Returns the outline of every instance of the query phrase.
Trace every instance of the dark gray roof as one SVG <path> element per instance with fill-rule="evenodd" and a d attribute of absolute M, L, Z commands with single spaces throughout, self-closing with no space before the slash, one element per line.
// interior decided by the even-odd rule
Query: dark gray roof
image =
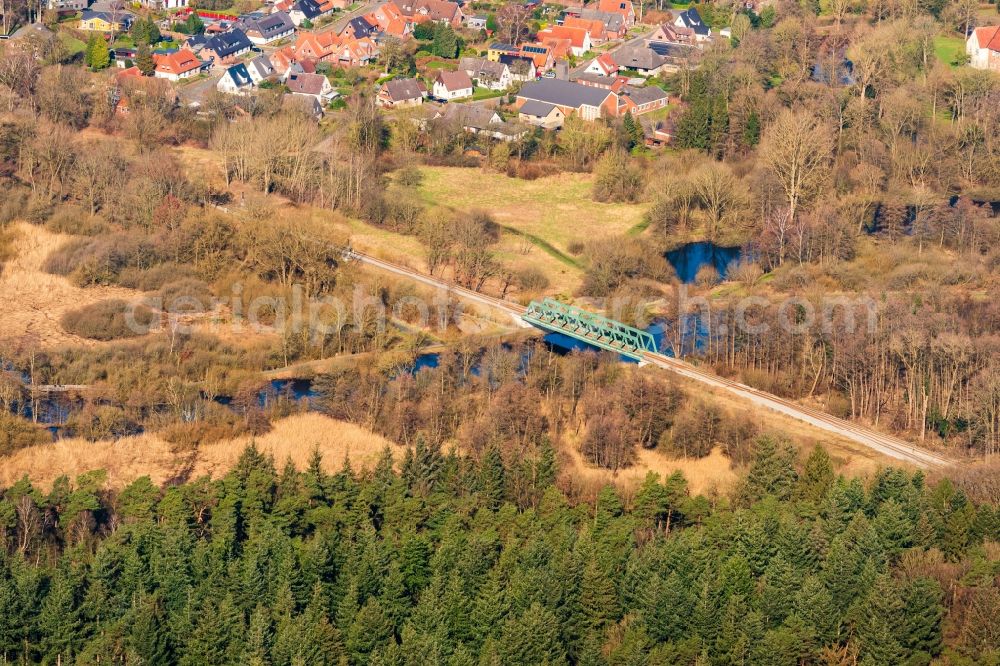
<path fill-rule="evenodd" d="M 494 109 L 481 105 L 451 103 L 445 106 L 442 117 L 448 120 L 457 120 L 462 123 L 463 127 L 479 129 L 484 129 L 493 125 L 497 125 L 503 122 Z"/>
<path fill-rule="evenodd" d="M 321 74 L 299 73 L 292 73 L 285 79 L 285 84 L 292 93 L 312 95 L 320 95 L 323 89 L 325 80 L 325 76 Z"/>
<path fill-rule="evenodd" d="M 205 47 L 213 51 L 221 57 L 226 57 L 252 48 L 252 44 L 249 39 L 243 31 L 237 28 L 230 31 L 213 36 L 206 42 Z"/>
<path fill-rule="evenodd" d="M 385 85 L 388 92 L 394 102 L 415 99 L 423 97 L 425 93 L 425 89 L 421 83 L 416 79 L 412 78 L 405 78 L 403 79 L 395 79 L 388 81 Z"/>
<path fill-rule="evenodd" d="M 668 58 L 658 53 L 647 45 L 643 44 L 627 44 L 614 52 L 614 58 L 619 66 L 631 69 L 653 70 L 661 66 L 667 62 Z"/>
<path fill-rule="evenodd" d="M 521 89 L 518 96 L 528 100 L 534 100 L 565 107 L 579 108 L 584 105 L 599 107 L 612 93 L 608 90 L 557 79 L 541 79 L 541 80 L 525 84 Z"/>
<path fill-rule="evenodd" d="M 268 57 L 266 55 L 262 54 L 251 60 L 248 67 L 253 67 L 262 78 L 266 78 L 274 73 L 274 68 Z"/>
<path fill-rule="evenodd" d="M 505 63 L 491 61 L 485 58 L 471 57 L 462 57 L 459 63 L 459 69 L 468 73 L 472 78 L 477 79 L 500 80 L 506 67 Z"/>
<path fill-rule="evenodd" d="M 360 38 L 369 36 L 373 32 L 375 31 L 375 27 L 364 18 L 362 16 L 349 20 L 348 25 L 352 27 L 355 37 Z"/>
<path fill-rule="evenodd" d="M 691 28 L 696 34 L 705 35 L 709 34 L 710 30 L 708 26 L 704 24 L 696 8 L 691 8 L 678 14 L 685 27 Z"/>
<path fill-rule="evenodd" d="M 115 12 L 109 11 L 97 11 L 89 9 L 84 9 L 81 13 L 81 20 L 88 20 L 98 18 L 110 23 L 117 22 L 123 24 L 130 24 L 133 18 L 132 14 L 124 10 Z"/>
<path fill-rule="evenodd" d="M 294 31 L 294 25 L 286 12 L 278 12 L 267 16 L 250 18 L 241 22 L 246 30 L 254 30 L 267 39 L 275 38 L 280 35 Z"/>
<path fill-rule="evenodd" d="M 519 110 L 519 113 L 542 118 L 547 116 L 556 107 L 552 104 L 535 100 L 528 100 L 523 104 Z"/>
<path fill-rule="evenodd" d="M 295 4 L 293 9 L 300 11 L 304 15 L 306 19 L 310 19 L 318 17 L 323 13 L 320 4 L 314 0 L 299 0 Z"/>
<path fill-rule="evenodd" d="M 534 65 L 534 61 L 529 57 L 505 53 L 499 56 L 499 62 L 507 65 L 514 71 L 521 67 L 525 68 L 528 72 Z"/>
<path fill-rule="evenodd" d="M 241 63 L 228 68 L 225 73 L 225 76 L 231 79 L 237 87 L 249 86 L 253 86 L 253 81 L 245 64 Z"/>
<path fill-rule="evenodd" d="M 641 105 L 668 98 L 668 94 L 660 88 L 656 86 L 637 87 L 627 86 L 623 90 L 621 94 L 628 97 L 637 105 Z"/>
<path fill-rule="evenodd" d="M 585 9 L 579 12 L 581 18 L 589 20 L 599 20 L 604 23 L 607 31 L 614 32 L 620 31 L 624 23 L 624 15 L 617 13 L 605 12 L 596 10 Z"/>

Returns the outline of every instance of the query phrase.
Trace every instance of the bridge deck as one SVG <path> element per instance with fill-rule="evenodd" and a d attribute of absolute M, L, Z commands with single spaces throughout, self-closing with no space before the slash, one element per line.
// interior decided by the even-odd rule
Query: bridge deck
<path fill-rule="evenodd" d="M 562 333 L 586 343 L 639 361 L 645 352 L 657 352 L 655 342 L 649 333 L 579 308 L 547 298 L 540 302 L 532 302 L 522 316 L 525 321 L 546 330 Z"/>

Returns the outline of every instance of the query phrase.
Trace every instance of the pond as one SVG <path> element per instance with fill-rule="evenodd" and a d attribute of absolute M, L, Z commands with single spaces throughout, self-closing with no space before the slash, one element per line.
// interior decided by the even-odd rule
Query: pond
<path fill-rule="evenodd" d="M 665 253 L 666 259 L 674 269 L 679 280 L 686 285 L 694 282 L 699 270 L 706 266 L 713 266 L 718 273 L 720 279 L 725 279 L 729 269 L 740 261 L 744 254 L 742 248 L 736 247 L 721 246 L 709 241 L 699 241 L 682 245 Z"/>

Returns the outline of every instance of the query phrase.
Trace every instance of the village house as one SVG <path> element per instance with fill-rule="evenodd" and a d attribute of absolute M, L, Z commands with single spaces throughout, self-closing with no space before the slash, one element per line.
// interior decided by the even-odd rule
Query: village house
<path fill-rule="evenodd" d="M 306 22 L 313 23 L 326 14 L 329 10 L 324 10 L 323 6 L 316 0 L 297 0 L 288 12 L 290 19 L 296 28 L 303 25 Z"/>
<path fill-rule="evenodd" d="M 615 51 L 615 58 L 620 70 L 626 69 L 631 70 L 641 76 L 655 76 L 663 72 L 670 72 L 675 71 L 682 65 L 696 59 L 701 51 L 696 47 L 684 44 L 661 42 L 648 41 L 641 43 L 628 44 Z"/>
<path fill-rule="evenodd" d="M 476 15 L 470 15 L 466 16 L 465 23 L 466 27 L 471 30 L 481 30 L 486 29 L 488 21 L 488 16 L 484 14 L 478 14 Z"/>
<path fill-rule="evenodd" d="M 313 59 L 321 62 L 331 60 L 337 47 L 341 42 L 340 38 L 332 32 L 300 32 L 297 36 L 293 49 L 297 59 Z"/>
<path fill-rule="evenodd" d="M 580 29 L 584 30 L 589 34 L 589 38 L 592 45 L 598 45 L 607 41 L 603 22 L 599 20 L 581 18 L 569 16 L 564 19 L 562 27 Z"/>
<path fill-rule="evenodd" d="M 529 100 L 520 106 L 518 118 L 521 122 L 540 127 L 544 129 L 553 130 L 561 128 L 565 119 L 565 114 L 559 107 L 553 104 L 533 100 Z"/>
<path fill-rule="evenodd" d="M 621 13 L 606 12 L 595 9 L 584 8 L 570 15 L 575 15 L 582 19 L 601 21 L 603 25 L 603 30 L 607 39 L 623 39 L 627 34 L 626 15 Z"/>
<path fill-rule="evenodd" d="M 188 0 L 140 0 L 141 5 L 146 8 L 156 10 L 163 10 L 182 9 L 189 6 Z"/>
<path fill-rule="evenodd" d="M 591 121 L 603 117 L 615 117 L 618 112 L 618 96 L 609 90 L 558 79 L 543 79 L 523 85 L 518 93 L 516 105 L 519 111 L 529 100 L 557 106 L 565 116 L 576 112 L 582 119 Z"/>
<path fill-rule="evenodd" d="M 487 51 L 487 59 L 495 62 L 499 62 L 501 55 L 519 55 L 522 48 L 505 43 L 497 42 L 489 45 Z"/>
<path fill-rule="evenodd" d="M 251 51 L 253 44 L 241 29 L 236 28 L 230 31 L 213 36 L 207 40 L 201 50 L 201 56 L 203 60 L 207 60 L 217 66 L 232 64 L 241 57 Z"/>
<path fill-rule="evenodd" d="M 448 24 L 454 28 L 460 28 L 466 18 L 458 3 L 445 0 L 396 0 L 396 6 L 402 15 L 414 23 L 432 22 Z"/>
<path fill-rule="evenodd" d="M 245 94 L 250 92 L 253 88 L 255 84 L 246 64 L 240 63 L 227 68 L 217 85 L 217 90 L 224 93 L 231 94 Z"/>
<path fill-rule="evenodd" d="M 592 49 L 592 42 L 590 33 L 587 29 L 562 26 L 552 26 L 536 33 L 538 41 L 544 44 L 553 44 L 568 40 L 570 47 L 570 51 L 574 56 L 579 57 Z"/>
<path fill-rule="evenodd" d="M 295 33 L 295 27 L 287 13 L 279 12 L 266 15 L 252 14 L 240 19 L 239 26 L 254 45 L 261 46 L 289 37 Z"/>
<path fill-rule="evenodd" d="M 622 16 L 624 23 L 624 27 L 626 31 L 636 24 L 636 14 L 631 0 L 599 0 L 597 9 L 602 12 L 609 13 L 613 13 Z"/>
<path fill-rule="evenodd" d="M 369 38 L 349 39 L 345 40 L 335 48 L 332 60 L 343 66 L 356 67 L 369 65 L 377 60 L 380 50 L 376 42 Z"/>
<path fill-rule="evenodd" d="M 1000 72 L 1000 25 L 975 28 L 969 35 L 966 45 L 966 52 L 970 59 L 970 68 Z"/>
<path fill-rule="evenodd" d="M 518 54 L 524 57 L 531 58 L 538 72 L 543 72 L 550 70 L 553 66 L 556 58 L 551 47 L 547 45 L 539 43 L 529 43 L 521 46 Z"/>
<path fill-rule="evenodd" d="M 470 97 L 473 95 L 473 84 L 467 73 L 463 71 L 451 71 L 439 70 L 432 87 L 432 93 L 435 98 L 448 101 Z"/>
<path fill-rule="evenodd" d="M 248 71 L 255 85 L 259 85 L 263 81 L 275 75 L 275 69 L 267 56 L 262 54 L 251 60 L 247 65 Z"/>
<path fill-rule="evenodd" d="M 283 79 L 293 65 L 297 62 L 298 58 L 292 46 L 286 46 L 271 53 L 268 57 L 275 74 L 280 78 Z"/>
<path fill-rule="evenodd" d="M 612 76 L 617 73 L 619 69 L 618 65 L 613 56 L 609 53 L 603 53 L 591 61 L 583 71 L 588 74 L 594 74 L 600 76 Z"/>
<path fill-rule="evenodd" d="M 512 81 L 519 82 L 533 81 L 537 76 L 537 70 L 534 61 L 530 58 L 519 55 L 514 55 L 504 54 L 499 57 L 499 62 L 507 66 Z"/>
<path fill-rule="evenodd" d="M 312 73 L 290 73 L 285 80 L 285 84 L 291 93 L 297 95 L 312 97 L 322 104 L 326 105 L 338 95 L 325 75 Z"/>
<path fill-rule="evenodd" d="M 384 83 L 380 88 L 376 97 L 377 105 L 384 108 L 394 108 L 411 107 L 421 105 L 427 94 L 427 88 L 421 80 L 413 78 L 405 78 L 401 79 L 394 79 Z"/>
<path fill-rule="evenodd" d="M 200 72 L 203 64 L 189 49 L 184 48 L 177 51 L 161 54 L 154 54 L 153 58 L 155 65 L 154 76 L 172 81 L 177 81 L 195 76 Z"/>
<path fill-rule="evenodd" d="M 435 115 L 435 121 L 458 125 L 465 131 L 473 134 L 507 142 L 515 141 L 521 138 L 528 132 L 528 128 L 521 125 L 505 122 L 495 109 L 480 105 L 456 103 L 447 105 Z"/>
<path fill-rule="evenodd" d="M 637 116 L 664 108 L 668 105 L 669 96 L 665 91 L 656 86 L 647 86 L 641 87 L 625 86 L 619 94 L 620 101 L 619 116 L 628 113 Z"/>
<path fill-rule="evenodd" d="M 696 43 L 711 41 L 712 31 L 703 21 L 696 8 L 690 8 L 679 13 L 674 22 L 674 26 L 680 28 L 686 28 L 693 31 Z"/>
<path fill-rule="evenodd" d="M 374 36 L 377 32 L 376 27 L 363 17 L 357 17 L 350 20 L 339 35 L 343 38 L 352 38 L 359 39 Z"/>
<path fill-rule="evenodd" d="M 573 81 L 582 85 L 599 88 L 612 91 L 612 92 L 619 93 L 624 89 L 628 82 L 628 78 L 623 76 L 614 76 L 608 77 L 585 72 L 573 78 Z"/>
<path fill-rule="evenodd" d="M 512 78 L 508 66 L 504 63 L 491 61 L 485 58 L 477 58 L 465 57 L 460 60 L 458 69 L 466 73 L 478 86 L 494 90 L 504 90 L 511 86 Z"/>
<path fill-rule="evenodd" d="M 670 23 L 659 25 L 649 37 L 649 41 L 656 42 L 675 43 L 692 45 L 696 43 L 696 37 L 693 29 L 685 27 L 679 27 Z"/>
<path fill-rule="evenodd" d="M 405 17 L 397 6 L 391 2 L 379 6 L 371 13 L 364 17 L 371 25 L 377 26 L 378 30 L 388 35 L 403 38 L 407 37 L 411 32 L 411 22 Z"/>
<path fill-rule="evenodd" d="M 126 31 L 130 29 L 134 19 L 132 14 L 124 10 L 106 11 L 94 11 L 86 9 L 82 11 L 79 26 L 79 30 L 108 33 Z"/>

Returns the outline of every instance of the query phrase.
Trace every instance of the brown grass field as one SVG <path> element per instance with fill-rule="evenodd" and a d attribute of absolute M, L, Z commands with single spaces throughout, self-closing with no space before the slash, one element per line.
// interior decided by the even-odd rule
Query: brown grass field
<path fill-rule="evenodd" d="M 72 438 L 26 448 L 0 460 L 0 487 L 8 486 L 27 474 L 37 486 L 47 488 L 62 474 L 73 478 L 89 470 L 106 469 L 109 487 L 120 488 L 147 474 L 155 484 L 160 484 L 184 472 L 192 479 L 207 475 L 217 479 L 234 465 L 252 438 L 242 437 L 202 446 L 195 452 L 175 452 L 169 443 L 150 433 L 111 441 L 93 442 Z M 371 467 L 387 445 L 398 455 L 404 450 L 385 439 L 358 426 L 314 413 L 292 415 L 276 422 L 271 432 L 253 439 L 262 452 L 273 455 L 280 468 L 289 456 L 298 468 L 304 469 L 315 446 L 322 452 L 325 468 L 331 472 L 340 470 L 346 457 L 355 469 Z"/>
<path fill-rule="evenodd" d="M 72 237 L 52 233 L 41 227 L 24 223 L 17 223 L 12 226 L 16 236 L 13 246 L 14 256 L 4 267 L 0 277 L 0 301 L 3 305 L 3 315 L 0 319 L 0 341 L 12 342 L 16 345 L 46 348 L 68 345 L 89 345 L 102 344 L 66 332 L 59 324 L 59 320 L 66 311 L 110 298 L 133 299 L 140 293 L 128 289 L 109 287 L 81 288 L 73 285 L 67 278 L 46 273 L 40 269 L 47 255 Z"/>

